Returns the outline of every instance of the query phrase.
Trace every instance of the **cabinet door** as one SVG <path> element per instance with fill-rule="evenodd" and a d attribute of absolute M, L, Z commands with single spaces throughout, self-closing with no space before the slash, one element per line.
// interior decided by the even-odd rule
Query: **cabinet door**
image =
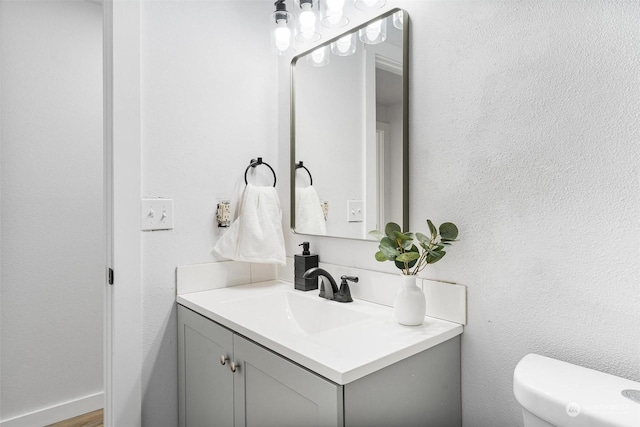
<path fill-rule="evenodd" d="M 262 427 L 343 426 L 343 404 L 342 387 L 327 380 L 250 341 L 236 335 L 234 335 L 234 360 L 240 365 L 235 375 L 235 427 Z"/>
<path fill-rule="evenodd" d="M 233 374 L 229 368 L 232 357 L 233 334 L 228 330 L 178 304 L 179 392 L 179 427 L 196 427 L 233 426 Z M 221 356 L 225 356 L 230 359 L 223 366 L 220 360 Z"/>

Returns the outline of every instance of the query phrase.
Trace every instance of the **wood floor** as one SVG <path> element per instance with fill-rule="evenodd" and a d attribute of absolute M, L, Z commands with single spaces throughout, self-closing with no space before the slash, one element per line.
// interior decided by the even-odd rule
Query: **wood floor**
<path fill-rule="evenodd" d="M 47 427 L 103 427 L 103 411 L 104 410 L 100 409 L 77 417 L 46 426 Z"/>

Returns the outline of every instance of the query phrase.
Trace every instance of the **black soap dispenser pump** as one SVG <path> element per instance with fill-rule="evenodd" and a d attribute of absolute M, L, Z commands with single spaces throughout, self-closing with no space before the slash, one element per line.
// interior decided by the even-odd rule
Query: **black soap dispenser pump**
<path fill-rule="evenodd" d="M 318 278 L 304 278 L 303 276 L 306 271 L 319 265 L 319 259 L 318 255 L 312 255 L 309 250 L 309 242 L 306 241 L 298 245 L 303 247 L 302 255 L 294 255 L 295 283 L 295 289 L 305 291 L 313 290 L 318 288 Z"/>

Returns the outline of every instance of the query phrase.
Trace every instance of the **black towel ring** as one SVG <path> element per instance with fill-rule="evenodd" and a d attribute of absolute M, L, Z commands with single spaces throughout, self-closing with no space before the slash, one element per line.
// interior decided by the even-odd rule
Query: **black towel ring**
<path fill-rule="evenodd" d="M 303 161 L 299 161 L 301 162 L 296 163 L 296 169 L 302 168 L 305 169 L 309 176 L 310 180 L 310 185 L 314 184 L 313 183 L 312 175 L 307 167 L 303 165 Z"/>
<path fill-rule="evenodd" d="M 277 186 L 276 185 L 276 176 L 275 172 L 271 166 L 267 163 L 262 161 L 262 157 L 258 157 L 256 161 L 256 159 L 252 159 L 250 162 L 249 166 L 246 168 L 244 176 L 245 184 L 248 184 L 247 178 L 247 174 L 250 168 L 253 168 L 259 165 L 265 165 L 270 169 L 272 173 L 274 178 L 274 182 L 273 187 Z"/>

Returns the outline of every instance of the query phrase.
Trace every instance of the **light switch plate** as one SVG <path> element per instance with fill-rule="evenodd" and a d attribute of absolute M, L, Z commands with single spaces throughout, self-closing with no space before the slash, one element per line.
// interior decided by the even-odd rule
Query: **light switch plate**
<path fill-rule="evenodd" d="M 172 230 L 174 226 L 173 199 L 165 199 L 157 198 L 155 199 L 142 199 L 141 208 L 141 230 L 143 231 L 166 230 Z"/>
<path fill-rule="evenodd" d="M 362 200 L 348 200 L 348 222 L 362 222 L 364 219 L 364 204 Z"/>

